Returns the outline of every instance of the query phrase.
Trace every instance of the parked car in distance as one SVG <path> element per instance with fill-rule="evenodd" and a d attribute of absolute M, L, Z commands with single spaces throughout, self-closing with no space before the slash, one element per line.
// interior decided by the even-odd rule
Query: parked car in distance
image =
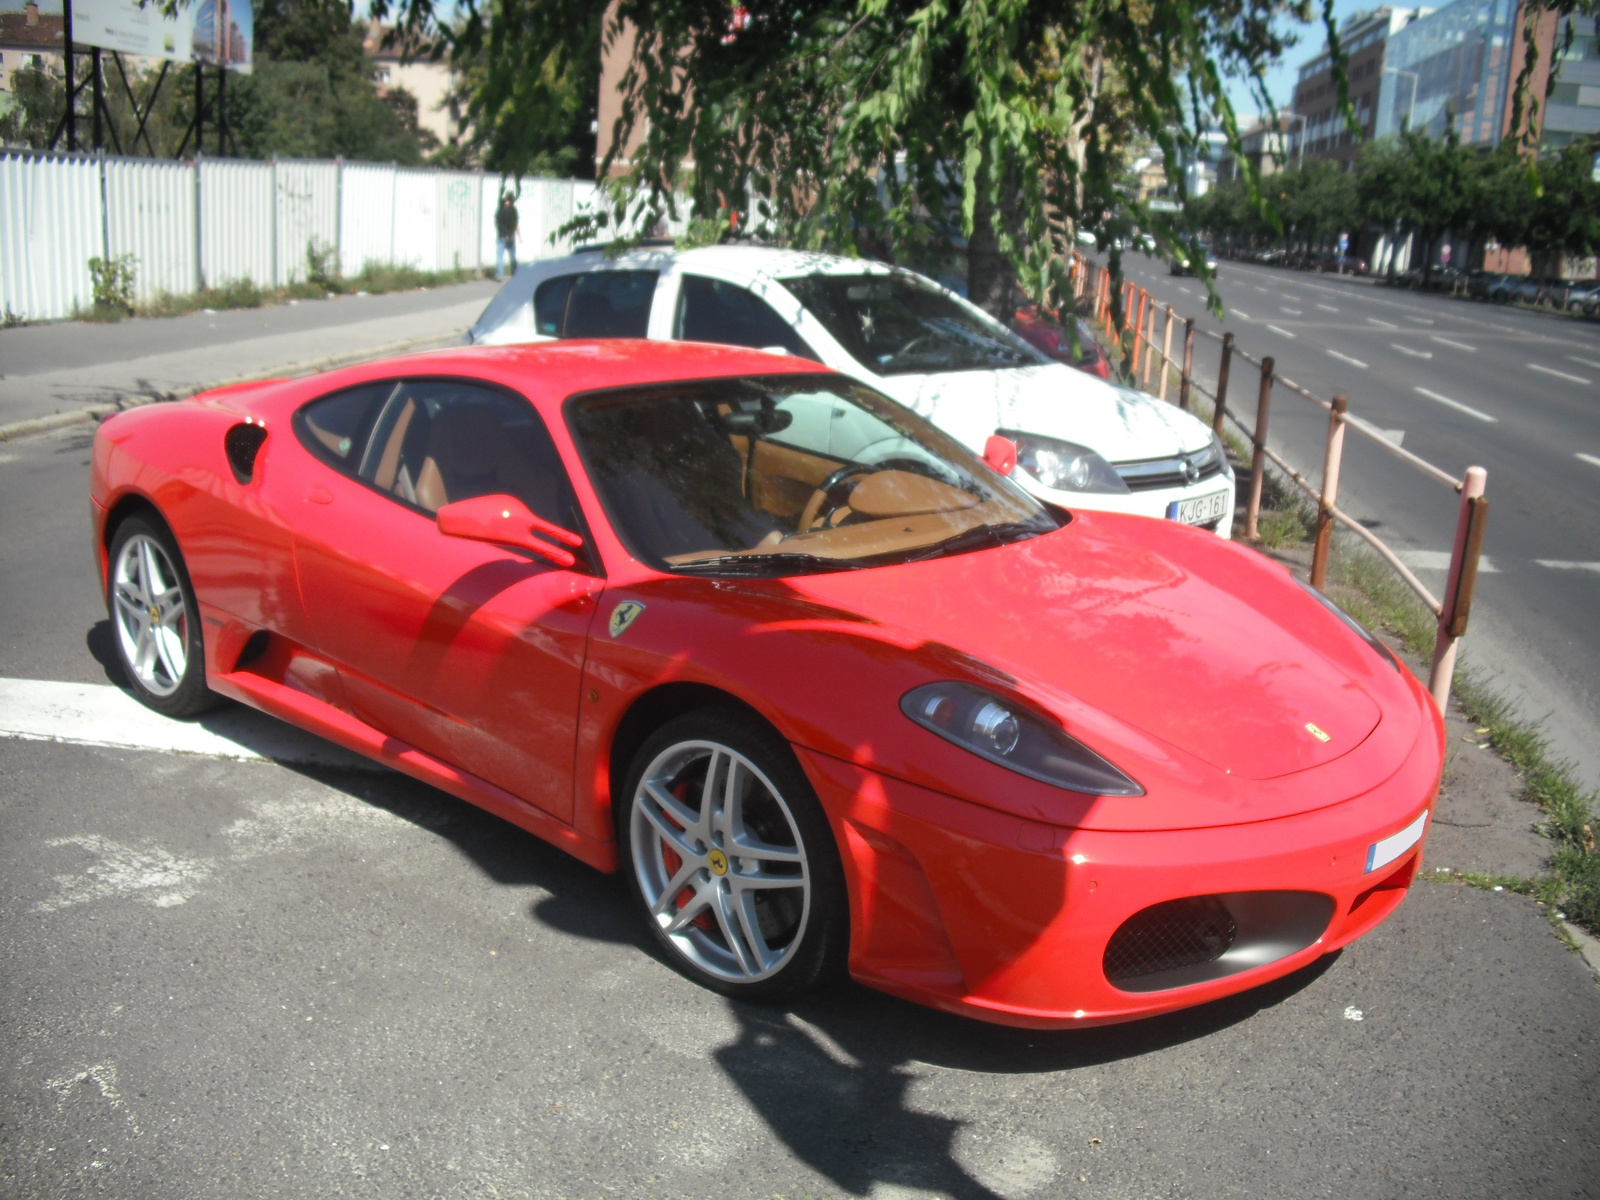
<path fill-rule="evenodd" d="M 1031 303 L 1022 303 L 1018 307 L 1010 327 L 1028 343 L 1052 358 L 1102 380 L 1110 378 L 1110 361 L 1087 322 L 1074 317 L 1077 339 L 1075 346 L 1071 335 L 1057 314 Z"/>
<path fill-rule="evenodd" d="M 1181 246 L 1169 264 L 1169 273 L 1175 276 L 1196 275 L 1196 262 L 1192 261 L 1187 248 Z M 1202 240 L 1198 244 L 1207 269 L 1214 271 L 1217 266 L 1217 260 L 1209 242 Z"/>
<path fill-rule="evenodd" d="M 1288 975 L 1359 939 L 1395 912 L 1416 876 L 1440 781 L 1445 729 L 1428 693 L 1379 641 L 1272 560 L 1176 523 L 1043 504 L 986 460 L 874 389 L 797 354 L 642 340 L 581 341 L 415 354 L 291 380 L 261 381 L 113 414 L 96 429 L 89 486 L 94 549 L 117 657 L 137 698 L 168 717 L 195 717 L 224 696 L 276 716 L 496 814 L 602 871 L 623 874 L 637 923 L 667 963 L 701 985 L 744 1001 L 780 1002 L 847 972 L 861 983 L 950 1013 L 1028 1028 L 1074 1028 L 1196 1006 Z M 509 891 L 490 944 L 517 946 L 526 906 Z M 344 881 L 306 877 L 337 919 Z"/>
<path fill-rule="evenodd" d="M 924 416 L 978 454 L 997 433 L 1017 443 L 1021 485 L 1049 503 L 1135 513 L 1202 526 L 1231 537 L 1234 479 L 1220 440 L 1194 416 L 1135 389 L 1114 386 L 1058 362 L 966 300 L 913 272 L 871 261 L 752 245 L 725 245 L 684 251 L 644 248 L 610 256 L 598 249 L 525 265 L 497 293 L 466 337 L 470 343 L 504 345 L 557 338 L 642 337 L 741 345 L 818 362 L 862 380 Z"/>

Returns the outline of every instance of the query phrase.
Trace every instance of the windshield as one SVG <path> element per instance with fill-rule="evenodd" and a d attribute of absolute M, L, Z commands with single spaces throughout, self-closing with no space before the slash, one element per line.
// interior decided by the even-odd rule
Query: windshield
<path fill-rule="evenodd" d="M 1050 360 L 1004 328 L 983 319 L 928 282 L 909 274 L 817 275 L 785 279 L 780 281 L 856 360 L 878 375 L 1002 369 L 1037 365 Z"/>
<path fill-rule="evenodd" d="M 837 376 L 785 375 L 700 381 L 579 395 L 568 403 L 568 421 L 581 455 L 614 527 L 636 557 L 659 568 L 682 573 L 781 576 L 877 565 L 970 550 L 1036 536 L 1059 527 L 1051 513 L 954 441 L 897 404 L 860 384 Z"/>

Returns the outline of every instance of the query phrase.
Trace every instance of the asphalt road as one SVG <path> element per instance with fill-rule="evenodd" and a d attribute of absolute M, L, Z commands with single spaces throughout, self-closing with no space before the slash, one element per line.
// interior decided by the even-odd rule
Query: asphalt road
<path fill-rule="evenodd" d="M 631 915 L 619 884 L 469 806 L 394 774 L 0 739 L 0 1196 L 105 1195 L 132 1198 L 334 1196 L 1031 1197 L 1600 1196 L 1600 987 L 1526 899 L 1442 884 L 1421 883 L 1391 921 L 1353 947 L 1281 983 L 1187 1014 L 1107 1029 L 1048 1034 L 1002 1030 L 928 1012 L 850 985 L 787 1011 L 728 1003 L 663 966 Z M 105 683 L 116 679 L 88 552 L 84 493 L 90 431 L 73 428 L 0 447 L 0 676 Z"/>
<path fill-rule="evenodd" d="M 1205 289 L 1195 279 L 1171 277 L 1163 263 L 1130 255 L 1129 276 L 1204 329 L 1233 331 L 1237 345 L 1256 357 L 1274 355 L 1278 372 L 1323 398 L 1345 393 L 1353 414 L 1401 439 L 1404 447 L 1458 476 L 1469 464 L 1486 467 L 1491 510 L 1484 550 L 1494 571 L 1481 575 L 1463 657 L 1486 670 L 1532 717 L 1542 718 L 1559 754 L 1574 761 L 1588 786 L 1600 787 L 1600 568 L 1600 324 L 1373 285 L 1369 282 L 1223 261 L 1217 287 L 1228 314 L 1224 325 L 1201 313 Z M 1455 495 L 1361 438 L 1347 436 L 1338 503 L 1408 557 L 1435 594 L 1442 592 L 1458 507 Z M 1308 478 L 1319 481 L 1328 420 L 1323 412 L 1281 386 L 1274 391 L 1268 439 Z M 1228 405 L 1253 424 L 1259 375 L 1253 367 L 1235 360 Z M 1215 378 L 1221 348 L 1210 338 L 1196 337 L 1196 371 L 1209 385 Z"/>

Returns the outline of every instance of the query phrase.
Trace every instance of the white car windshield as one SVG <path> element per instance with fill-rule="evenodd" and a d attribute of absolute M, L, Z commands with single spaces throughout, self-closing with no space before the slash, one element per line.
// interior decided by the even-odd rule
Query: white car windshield
<path fill-rule="evenodd" d="M 905 273 L 860 275 L 821 274 L 783 279 L 782 283 L 858 362 L 880 376 L 1015 368 L 1048 363 L 1049 359 L 1010 331 L 982 319 L 931 284 Z"/>

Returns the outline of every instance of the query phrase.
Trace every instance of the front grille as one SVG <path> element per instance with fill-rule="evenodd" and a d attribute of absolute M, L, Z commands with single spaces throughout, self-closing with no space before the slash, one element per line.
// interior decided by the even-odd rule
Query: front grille
<path fill-rule="evenodd" d="M 1164 902 L 1142 910 L 1123 923 L 1109 941 L 1103 959 L 1105 978 L 1114 985 L 1147 976 L 1215 961 L 1227 952 L 1237 937 L 1236 921 L 1217 896 L 1198 896 Z"/>
<path fill-rule="evenodd" d="M 1192 482 L 1197 483 L 1220 474 L 1223 469 L 1223 457 L 1208 449 L 1187 456 L 1113 464 L 1114 468 L 1131 492 L 1191 486 L 1191 481 L 1184 471 L 1185 458 L 1190 459 L 1198 470 Z"/>

